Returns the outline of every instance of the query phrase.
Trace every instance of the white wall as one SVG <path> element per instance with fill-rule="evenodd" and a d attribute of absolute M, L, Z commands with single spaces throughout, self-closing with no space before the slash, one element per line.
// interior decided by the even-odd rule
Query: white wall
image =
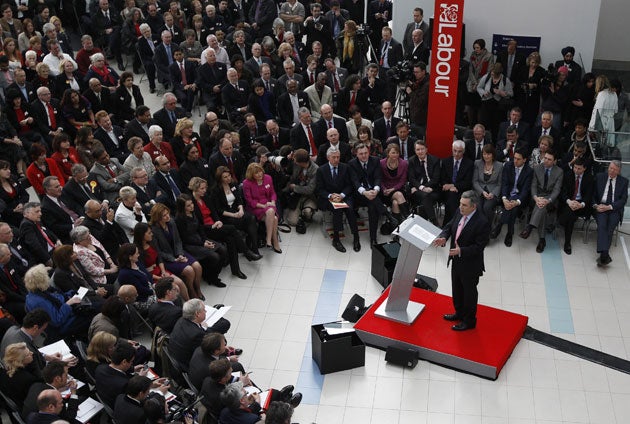
<path fill-rule="evenodd" d="M 561 49 L 568 45 L 576 47 L 576 60 L 580 64 L 578 53 L 581 54 L 584 66 L 588 72 L 591 68 L 593 60 L 601 0 L 466 0 L 464 4 L 464 22 L 466 26 L 466 39 L 467 57 L 472 50 L 472 44 L 475 39 L 482 38 L 490 48 L 493 33 L 541 37 L 541 48 L 542 66 L 546 67 L 550 63 L 562 58 Z M 423 7 L 425 21 L 429 22 L 429 18 L 433 15 L 434 2 L 426 2 L 419 3 L 398 0 L 394 2 L 393 21 L 394 37 L 401 41 L 406 24 L 412 21 L 412 12 L 415 7 Z M 619 52 L 627 57 L 630 53 L 627 43 L 623 49 L 618 42 L 606 41 L 624 52 Z M 605 0 L 605 4 L 612 2 L 619 3 L 619 7 L 627 8 L 628 0 Z M 620 24 L 615 27 L 615 37 L 626 31 L 626 26 Z M 627 14 L 615 16 L 620 21 L 629 18 Z"/>
<path fill-rule="evenodd" d="M 630 61 L 630 33 L 627 29 L 628 20 L 630 17 L 630 2 L 627 0 L 603 0 L 599 17 L 599 23 L 595 47 L 595 59 L 600 60 L 625 61 Z"/>

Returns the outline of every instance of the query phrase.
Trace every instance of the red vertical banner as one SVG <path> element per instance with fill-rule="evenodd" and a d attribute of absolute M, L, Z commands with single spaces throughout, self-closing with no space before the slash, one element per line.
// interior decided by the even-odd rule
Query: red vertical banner
<path fill-rule="evenodd" d="M 452 0 L 448 2 L 441 0 L 436 0 L 433 25 L 431 61 L 426 140 L 431 149 L 431 153 L 439 157 L 447 157 L 452 154 L 451 149 L 453 138 L 455 122 L 459 69 L 464 9 L 464 0 Z"/>

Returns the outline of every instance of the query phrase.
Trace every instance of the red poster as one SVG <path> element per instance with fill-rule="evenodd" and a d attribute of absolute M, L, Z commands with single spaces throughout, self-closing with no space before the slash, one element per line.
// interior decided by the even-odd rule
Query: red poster
<path fill-rule="evenodd" d="M 432 47 L 426 140 L 432 154 L 441 157 L 447 157 L 452 154 L 451 149 L 454 131 L 460 56 L 464 5 L 464 0 L 454 0 L 447 2 L 436 0 L 435 5 L 435 15 L 432 39 Z"/>

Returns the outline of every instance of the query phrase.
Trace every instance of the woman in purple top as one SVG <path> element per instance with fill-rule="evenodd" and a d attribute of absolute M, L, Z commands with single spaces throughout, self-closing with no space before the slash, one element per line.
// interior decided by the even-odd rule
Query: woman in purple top
<path fill-rule="evenodd" d="M 277 196 L 274 189 L 272 178 L 264 173 L 262 166 L 257 163 L 250 163 L 246 172 L 246 178 L 243 182 L 243 193 L 246 203 L 247 210 L 255 215 L 257 220 L 265 222 L 266 230 L 266 245 L 277 253 L 282 253 L 278 238 L 278 221 L 276 205 Z"/>
<path fill-rule="evenodd" d="M 391 205 L 392 212 L 399 222 L 406 218 L 409 213 L 409 208 L 404 194 L 404 190 L 407 179 L 408 162 L 400 157 L 400 148 L 398 144 L 390 143 L 385 150 L 385 158 L 380 161 L 382 176 L 381 193 L 386 204 Z"/>

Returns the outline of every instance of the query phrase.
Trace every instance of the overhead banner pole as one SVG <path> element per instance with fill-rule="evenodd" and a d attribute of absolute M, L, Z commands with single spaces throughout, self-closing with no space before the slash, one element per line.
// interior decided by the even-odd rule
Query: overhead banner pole
<path fill-rule="evenodd" d="M 464 0 L 453 0 L 446 2 L 442 0 L 436 0 L 432 38 L 432 48 L 427 123 L 426 140 L 432 154 L 441 157 L 447 157 L 452 154 L 451 149 L 454 134 L 461 45 L 464 10 Z"/>

